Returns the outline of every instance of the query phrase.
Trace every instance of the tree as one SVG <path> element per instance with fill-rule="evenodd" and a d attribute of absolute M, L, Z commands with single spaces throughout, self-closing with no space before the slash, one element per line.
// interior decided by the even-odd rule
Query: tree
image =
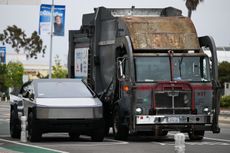
<path fill-rule="evenodd" d="M 16 88 L 20 88 L 23 83 L 23 75 L 24 71 L 23 64 L 19 62 L 9 62 L 7 65 L 7 86 L 9 87 Z"/>
<path fill-rule="evenodd" d="M 61 66 L 60 62 L 61 64 L 61 60 L 60 60 L 58 55 L 56 55 L 55 60 L 55 65 L 51 68 L 53 68 L 52 77 L 53 78 L 66 78 L 68 73 L 67 70 L 68 69 L 66 69 L 62 66 Z"/>
<path fill-rule="evenodd" d="M 221 62 L 218 66 L 219 78 L 219 79 L 222 86 L 224 86 L 224 82 L 230 82 L 230 63 L 226 61 Z"/>
<path fill-rule="evenodd" d="M 7 89 L 7 87 L 5 83 L 7 78 L 7 68 L 6 64 L 1 64 L 0 62 L 0 93 L 3 92 L 5 92 Z M 0 96 L 1 98 L 1 94 Z"/>
<path fill-rule="evenodd" d="M 4 44 L 2 45 L 7 44 L 11 45 L 12 48 L 15 48 L 16 52 L 19 52 L 21 48 L 24 49 L 25 55 L 26 53 L 27 58 L 37 58 L 37 54 L 41 52 L 44 56 L 45 52 L 46 46 L 43 46 L 43 42 L 42 40 L 36 31 L 33 32 L 30 37 L 27 37 L 27 36 L 23 30 L 15 25 L 12 26 L 8 26 L 3 32 L 4 33 L 0 33 L 0 41 Z"/>
<path fill-rule="evenodd" d="M 203 0 L 186 0 L 186 6 L 188 10 L 188 16 L 190 19 L 192 15 L 192 11 L 196 10 L 197 7 L 199 3 L 205 1 Z"/>
<path fill-rule="evenodd" d="M 18 62 L 10 62 L 6 65 L 7 64 L 0 64 L 0 92 L 4 92 L 8 97 L 8 88 L 10 87 L 14 89 L 14 90 L 18 90 L 20 86 L 21 86 L 23 82 L 22 81 L 24 69 L 22 64 Z"/>

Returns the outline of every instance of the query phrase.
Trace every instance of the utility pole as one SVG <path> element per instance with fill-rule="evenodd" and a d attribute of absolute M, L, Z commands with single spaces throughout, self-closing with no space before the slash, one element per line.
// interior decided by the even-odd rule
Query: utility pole
<path fill-rule="evenodd" d="M 50 52 L 49 67 L 49 79 L 53 78 L 52 77 L 52 57 L 53 43 L 53 22 L 54 8 L 54 0 L 52 0 L 51 11 L 51 24 L 50 39 Z"/>

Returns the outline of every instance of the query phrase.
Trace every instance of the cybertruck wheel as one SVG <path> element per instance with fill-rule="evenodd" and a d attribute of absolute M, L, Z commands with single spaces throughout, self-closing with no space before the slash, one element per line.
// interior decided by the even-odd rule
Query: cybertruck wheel
<path fill-rule="evenodd" d="M 113 134 L 115 139 L 118 140 L 127 140 L 129 132 L 128 126 L 124 125 L 122 125 L 121 119 L 119 115 L 119 110 L 117 107 L 114 111 L 113 116 Z"/>
<path fill-rule="evenodd" d="M 20 138 L 21 129 L 20 126 L 20 120 L 18 118 L 16 113 L 18 113 L 14 110 L 12 110 L 10 114 L 10 134 L 12 138 Z"/>
<path fill-rule="evenodd" d="M 75 141 L 79 139 L 80 135 L 79 133 L 75 132 L 69 132 L 69 136 L 70 140 L 71 140 Z"/>
<path fill-rule="evenodd" d="M 41 133 L 39 129 L 39 124 L 38 126 L 35 122 L 35 119 L 33 114 L 34 113 L 30 112 L 28 118 L 28 140 L 32 142 L 37 142 L 41 140 L 42 133 Z"/>

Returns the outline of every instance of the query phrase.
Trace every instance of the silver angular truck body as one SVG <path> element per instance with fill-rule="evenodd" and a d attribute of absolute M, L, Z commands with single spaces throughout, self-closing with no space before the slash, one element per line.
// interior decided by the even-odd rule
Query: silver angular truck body
<path fill-rule="evenodd" d="M 91 136 L 93 141 L 102 141 L 104 137 L 104 126 L 103 113 L 102 102 L 98 98 L 94 92 L 86 85 L 82 81 L 74 79 L 37 79 L 24 83 L 22 87 L 18 96 L 11 96 L 10 123 L 10 131 L 11 137 L 15 138 L 19 138 L 22 129 L 21 126 L 21 116 L 26 116 L 28 122 L 27 126 L 28 132 L 28 139 L 31 141 L 40 141 L 43 134 L 53 132 L 65 132 L 69 133 L 70 138 L 74 140 L 78 138 L 82 134 L 86 134 Z"/>

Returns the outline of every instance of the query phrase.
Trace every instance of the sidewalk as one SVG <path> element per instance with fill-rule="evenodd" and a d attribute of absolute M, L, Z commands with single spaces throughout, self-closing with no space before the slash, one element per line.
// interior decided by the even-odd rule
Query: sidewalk
<path fill-rule="evenodd" d="M 219 122 L 221 123 L 225 123 L 230 124 L 230 109 L 222 109 L 220 112 L 219 118 Z"/>

